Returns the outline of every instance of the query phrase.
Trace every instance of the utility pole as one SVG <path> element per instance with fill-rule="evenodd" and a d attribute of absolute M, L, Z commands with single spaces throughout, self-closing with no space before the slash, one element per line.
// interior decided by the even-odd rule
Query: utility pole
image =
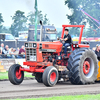
<path fill-rule="evenodd" d="M 36 42 L 37 40 L 37 11 L 38 13 L 37 4 L 37 0 L 35 0 L 35 35 L 34 38 Z"/>

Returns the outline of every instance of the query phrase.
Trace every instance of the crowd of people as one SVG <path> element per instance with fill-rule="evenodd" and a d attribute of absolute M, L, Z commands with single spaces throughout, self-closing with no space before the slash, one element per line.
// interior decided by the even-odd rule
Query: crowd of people
<path fill-rule="evenodd" d="M 0 58 L 25 58 L 25 48 L 23 44 L 19 50 L 19 48 L 15 49 L 17 48 L 9 48 L 8 44 L 7 46 L 6 44 L 5 47 L 3 43 L 1 43 L 0 52 Z"/>
<path fill-rule="evenodd" d="M 98 43 L 95 48 L 94 46 L 92 50 L 94 51 L 97 56 L 98 60 L 100 60 L 100 45 Z"/>
<path fill-rule="evenodd" d="M 0 58 L 25 58 L 25 47 L 23 44 L 19 50 L 19 46 L 16 50 L 16 48 L 9 48 L 8 44 L 7 46 L 6 44 L 5 47 L 3 43 L 1 43 L 0 52 Z M 95 48 L 94 46 L 92 49 L 95 53 L 97 56 L 98 60 L 100 60 L 100 46 L 98 43 Z"/>

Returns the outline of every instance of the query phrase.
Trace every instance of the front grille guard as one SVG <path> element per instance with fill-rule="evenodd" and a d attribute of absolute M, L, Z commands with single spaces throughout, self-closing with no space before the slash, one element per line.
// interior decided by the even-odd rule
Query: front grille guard
<path fill-rule="evenodd" d="M 27 61 L 31 61 L 33 60 L 29 60 L 33 57 L 34 58 L 35 56 L 37 61 L 36 50 L 37 49 L 30 48 L 26 48 L 26 59 Z"/>

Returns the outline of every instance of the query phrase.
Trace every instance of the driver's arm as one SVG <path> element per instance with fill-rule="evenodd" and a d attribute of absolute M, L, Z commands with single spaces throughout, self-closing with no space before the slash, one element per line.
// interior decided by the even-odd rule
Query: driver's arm
<path fill-rule="evenodd" d="M 63 39 L 60 39 L 64 41 L 68 40 L 68 38 L 67 38 Z"/>
<path fill-rule="evenodd" d="M 65 38 L 64 41 L 68 40 L 68 38 Z"/>

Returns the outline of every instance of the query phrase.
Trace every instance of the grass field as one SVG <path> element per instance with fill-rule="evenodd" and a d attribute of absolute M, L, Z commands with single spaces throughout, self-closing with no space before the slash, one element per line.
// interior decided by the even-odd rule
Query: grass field
<path fill-rule="evenodd" d="M 8 72 L 0 72 L 0 79 L 8 79 Z M 33 77 L 32 74 L 32 73 L 25 72 L 24 75 L 24 77 Z"/>
<path fill-rule="evenodd" d="M 69 96 L 60 96 L 56 97 L 44 98 L 38 98 L 24 99 L 15 99 L 18 100 L 100 100 L 100 94 L 96 95 L 83 95 Z"/>

